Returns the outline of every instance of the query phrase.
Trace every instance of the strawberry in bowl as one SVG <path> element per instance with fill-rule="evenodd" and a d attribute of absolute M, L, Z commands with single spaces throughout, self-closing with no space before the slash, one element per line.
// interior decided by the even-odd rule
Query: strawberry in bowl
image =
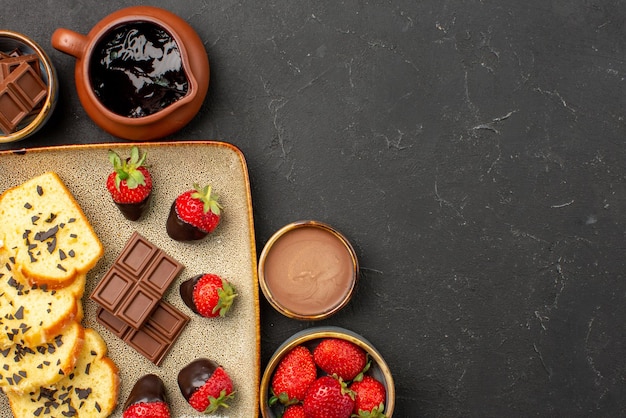
<path fill-rule="evenodd" d="M 368 361 L 366 351 L 354 343 L 345 339 L 339 338 L 324 338 L 317 346 L 313 353 L 315 364 L 327 374 L 332 375 L 336 375 L 345 381 L 351 381 L 368 369 L 367 365 Z"/>
<path fill-rule="evenodd" d="M 364 375 L 361 380 L 355 381 L 350 385 L 349 389 L 354 393 L 355 401 L 353 412 L 353 416 L 365 418 L 384 418 L 388 417 L 384 414 L 386 395 L 386 389 L 383 383 L 369 375 Z"/>
<path fill-rule="evenodd" d="M 319 417 L 330 418 L 350 418 L 354 407 L 354 393 L 350 391 L 345 383 L 339 378 L 332 376 L 326 375 L 320 377 L 310 385 L 307 390 L 303 404 L 304 414 L 305 418 L 315 418 Z"/>
<path fill-rule="evenodd" d="M 261 380 L 260 389 L 260 407 L 264 418 L 278 418 L 291 411 L 297 417 L 302 416 L 306 418 L 329 417 L 353 418 L 358 417 L 384 418 L 392 416 L 395 405 L 395 389 L 393 377 L 386 362 L 380 353 L 372 344 L 359 334 L 344 328 L 332 326 L 321 326 L 305 329 L 291 336 L 278 347 L 267 364 Z M 314 364 L 314 370 L 305 373 L 302 371 L 311 369 L 311 359 Z M 296 357 L 291 353 L 299 353 Z"/>
<path fill-rule="evenodd" d="M 274 374 L 271 380 L 271 390 L 272 396 L 269 403 L 272 406 L 279 402 L 284 405 L 294 405 L 302 402 L 310 385 L 317 379 L 317 370 L 311 352 L 307 347 L 301 345 L 295 347 L 284 356 L 278 365 Z"/>

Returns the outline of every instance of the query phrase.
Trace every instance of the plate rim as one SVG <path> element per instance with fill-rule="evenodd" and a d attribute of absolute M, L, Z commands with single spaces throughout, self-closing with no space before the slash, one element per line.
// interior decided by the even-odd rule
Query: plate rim
<path fill-rule="evenodd" d="M 224 141 L 214 140 L 183 140 L 174 142 L 166 141 L 145 141 L 74 144 L 53 145 L 14 149 L 0 150 L 0 159 L 8 155 L 17 156 L 35 153 L 44 153 L 49 152 L 97 149 L 97 150 L 114 148 L 119 149 L 137 147 L 141 149 L 151 148 L 202 147 L 218 147 L 227 149 L 235 154 L 241 165 L 245 188 L 247 217 L 250 228 L 248 237 L 251 260 L 251 265 L 253 285 L 253 305 L 255 320 L 255 352 L 254 361 L 255 365 L 253 394 L 254 418 L 258 417 L 260 412 L 258 408 L 260 397 L 260 389 L 259 384 L 261 376 L 261 334 L 258 265 L 251 188 L 248 167 L 245 157 L 240 148 L 233 144 Z M 1 189 L 0 194 L 6 191 Z"/>

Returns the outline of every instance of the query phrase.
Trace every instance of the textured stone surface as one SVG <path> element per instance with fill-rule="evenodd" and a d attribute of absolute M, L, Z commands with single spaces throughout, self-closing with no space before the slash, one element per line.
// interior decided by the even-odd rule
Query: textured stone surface
<path fill-rule="evenodd" d="M 362 268 L 361 281 L 349 306 L 323 324 L 344 326 L 368 338 L 384 355 L 397 381 L 396 416 L 617 416 L 626 409 L 624 392 L 626 295 L 624 246 L 626 197 L 625 99 L 626 3 L 615 0 L 584 1 L 438 0 L 292 2 L 288 0 L 188 2 L 154 1 L 189 21 L 203 39 L 211 62 L 211 83 L 205 105 L 190 124 L 169 139 L 218 139 L 238 145 L 246 157 L 251 180 L 258 251 L 275 230 L 294 220 L 312 218 L 327 222 L 343 232 L 355 246 Z M 3 4 L 0 27 L 22 31 L 44 45 L 56 65 L 61 85 L 59 104 L 47 126 L 27 141 L 0 146 L 9 149 L 66 143 L 110 142 L 116 140 L 92 124 L 81 107 L 74 88 L 73 59 L 51 49 L 49 39 L 55 28 L 66 27 L 85 33 L 106 14 L 133 2 L 7 0 Z M 262 363 L 290 334 L 313 325 L 283 318 L 262 299 Z"/>

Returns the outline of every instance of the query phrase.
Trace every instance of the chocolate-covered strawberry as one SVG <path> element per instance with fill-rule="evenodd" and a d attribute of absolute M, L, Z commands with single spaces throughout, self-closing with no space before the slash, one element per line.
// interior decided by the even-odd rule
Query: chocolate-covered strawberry
<path fill-rule="evenodd" d="M 146 153 L 140 154 L 138 147 L 132 146 L 129 159 L 122 159 L 115 151 L 109 150 L 108 157 L 114 169 L 107 178 L 106 186 L 114 202 L 126 218 L 133 221 L 138 220 L 148 206 L 152 189 L 152 179 L 148 170 L 145 165 Z"/>
<path fill-rule="evenodd" d="M 170 418 L 170 412 L 166 397 L 166 393 L 164 384 L 160 378 L 153 374 L 148 374 L 143 376 L 136 382 L 123 407 L 123 418 Z"/>
<path fill-rule="evenodd" d="M 199 358 L 190 363 L 181 370 L 178 375 L 178 385 L 183 396 L 195 410 L 205 413 L 214 413 L 221 407 L 228 408 L 227 401 L 231 400 L 234 396 L 233 385 L 231 378 L 222 366 L 218 365 L 215 361 L 205 358 Z"/>
<path fill-rule="evenodd" d="M 219 316 L 224 317 L 230 309 L 234 300 L 237 295 L 233 286 L 226 280 L 215 274 L 201 274 L 187 280 L 181 284 L 179 289 L 181 297 L 187 306 L 196 313 L 205 317 L 215 317 Z"/>
<path fill-rule="evenodd" d="M 185 192 L 178 196 L 172 204 L 166 225 L 166 229 L 169 236 L 173 239 L 179 241 L 189 241 L 202 239 L 210 233 L 219 225 L 221 218 L 221 206 L 218 201 L 218 197 L 212 191 L 211 186 L 200 187 L 198 184 L 194 184 L 194 189 Z"/>

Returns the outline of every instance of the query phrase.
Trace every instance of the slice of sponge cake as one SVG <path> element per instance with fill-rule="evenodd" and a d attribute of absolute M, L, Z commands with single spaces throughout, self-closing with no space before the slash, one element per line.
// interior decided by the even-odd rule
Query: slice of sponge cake
<path fill-rule="evenodd" d="M 27 279 L 32 283 L 53 288 L 63 287 L 72 282 L 77 275 L 85 273 L 93 267 L 103 254 L 103 247 L 77 202 L 56 173 L 47 172 L 6 191 L 0 197 L 0 243 L 15 255 L 15 263 Z"/>
<path fill-rule="evenodd" d="M 48 342 L 33 348 L 25 347 L 17 344 L 0 351 L 0 386 L 5 392 L 10 391 L 21 393 L 32 390 L 39 387 L 53 384 L 72 372 L 82 348 L 84 340 L 84 329 L 77 321 L 66 327 L 63 332 Z"/>
<path fill-rule="evenodd" d="M 53 385 L 21 394 L 7 391 L 9 402 L 15 418 L 52 417 L 102 418 L 107 417 L 112 413 L 116 406 L 119 389 L 119 381 L 118 370 L 114 363 L 106 356 L 107 351 L 106 344 L 97 332 L 89 328 L 85 332 L 85 342 L 73 372 Z"/>
<path fill-rule="evenodd" d="M 15 258 L 0 248 L 0 349 L 4 349 L 16 343 L 26 347 L 34 347 L 48 341 L 60 333 L 71 322 L 82 320 L 81 298 L 85 289 L 86 275 L 81 274 L 68 286 L 58 289 L 51 289 L 45 286 L 32 285 L 23 279 L 15 267 L 14 262 Z"/>

